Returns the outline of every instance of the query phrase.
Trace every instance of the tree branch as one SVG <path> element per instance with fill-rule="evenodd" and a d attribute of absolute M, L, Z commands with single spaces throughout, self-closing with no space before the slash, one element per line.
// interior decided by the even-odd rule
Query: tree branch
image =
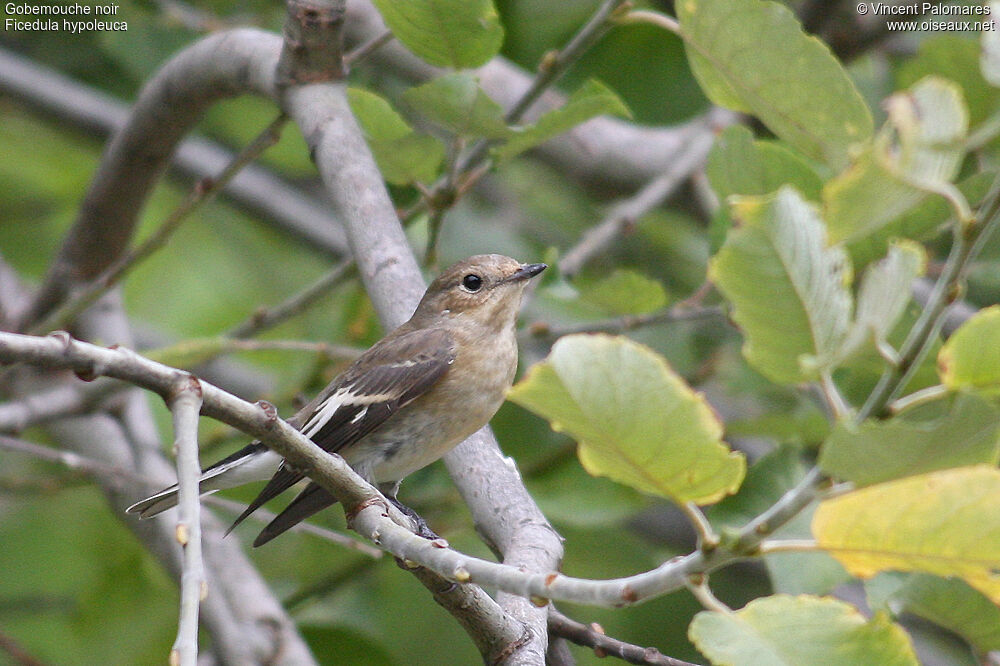
<path fill-rule="evenodd" d="M 601 189 L 634 189 L 670 170 L 695 135 L 711 134 L 703 117 L 671 127 L 650 128 L 608 117 L 597 117 L 536 147 L 533 152 L 563 173 Z M 475 72 L 484 91 L 504 108 L 511 109 L 531 86 L 535 77 L 502 57 L 496 57 Z M 373 66 L 390 70 L 409 80 L 422 82 L 443 74 L 445 70 L 425 64 L 397 43 L 388 43 L 369 56 Z M 349 0 L 345 32 L 349 43 L 362 43 L 382 34 L 386 28 L 379 14 L 369 1 Z M 544 112 L 561 106 L 565 100 L 562 94 L 550 90 L 526 110 L 524 119 L 531 123 Z M 727 111 L 713 110 L 711 114 L 717 123 L 733 123 L 738 115 Z"/>
<path fill-rule="evenodd" d="M 186 49 L 169 61 L 145 86 L 126 125 L 109 143 L 76 219 L 33 304 L 19 327 L 23 330 L 44 316 L 62 301 L 76 286 L 91 280 L 126 251 L 142 206 L 181 138 L 190 131 L 208 107 L 222 98 L 251 93 L 275 98 L 276 93 L 274 73 L 280 42 L 274 35 L 254 30 L 235 30 L 210 36 Z"/>
<path fill-rule="evenodd" d="M 565 326 L 553 326 L 543 321 L 532 322 L 527 328 L 527 332 L 531 337 L 553 339 L 576 333 L 621 333 L 656 324 L 719 318 L 724 317 L 724 310 L 717 306 L 692 306 L 685 301 L 667 307 L 647 314 L 635 315 L 627 315 L 601 320 Z"/>
<path fill-rule="evenodd" d="M 550 606 L 549 611 L 549 632 L 567 639 L 581 646 L 592 648 L 598 657 L 613 656 L 631 664 L 658 666 L 695 666 L 694 664 L 664 655 L 655 648 L 650 647 L 644 648 L 607 636 L 598 624 L 585 625 L 570 618 Z"/>
<path fill-rule="evenodd" d="M 338 456 L 329 454 L 277 416 L 273 407 L 263 402 L 252 405 L 202 380 L 202 414 L 219 420 L 258 438 L 296 466 L 309 470 L 310 478 L 339 498 L 353 519 L 353 529 L 402 560 L 416 563 L 451 582 L 486 584 L 525 599 L 543 609 L 549 599 L 616 607 L 634 604 L 684 587 L 692 574 L 705 573 L 757 553 L 759 543 L 798 512 L 816 494 L 815 471 L 767 511 L 741 530 L 732 542 L 667 561 L 652 570 L 625 577 L 605 580 L 589 580 L 562 575 L 552 569 L 533 572 L 519 562 L 496 563 L 464 555 L 412 533 L 408 520 Z M 168 400 L 176 385 L 188 374 L 144 358 L 124 348 L 107 349 L 75 340 L 59 331 L 45 338 L 0 332 L 0 363 L 24 362 L 43 367 L 71 369 L 85 378 L 100 375 L 119 378 L 157 393 Z M 520 622 L 508 622 L 486 595 L 467 596 L 477 588 L 467 585 L 446 585 L 439 590 L 444 596 L 459 597 L 462 604 L 473 602 L 478 610 L 460 620 L 475 621 L 479 630 L 490 628 L 506 642 L 490 644 L 503 649 L 522 644 L 524 627 Z M 495 544 L 511 552 L 539 550 L 538 538 L 557 536 L 546 523 L 508 524 L 512 516 L 517 520 L 524 509 L 519 505 L 497 512 L 496 521 L 482 527 L 511 540 Z M 482 483 L 487 501 L 516 498 L 516 492 L 503 480 L 481 475 L 495 472 L 495 463 L 504 464 L 497 450 L 484 449 L 484 459 L 459 455 L 457 463 L 465 466 L 455 481 Z M 475 447 L 475 436 L 459 446 Z M 523 555 L 530 564 L 539 562 Z M 544 550 L 540 558 L 550 557 Z M 486 429 L 476 434 L 483 438 Z"/>
<path fill-rule="evenodd" d="M 128 105 L 102 92 L 80 83 L 0 47 L 0 92 L 46 115 L 53 117 L 63 125 L 102 135 L 111 135 L 124 129 L 129 120 L 130 110 Z M 313 247 L 334 256 L 342 256 L 346 251 L 346 241 L 338 221 L 331 216 L 326 202 L 305 193 L 286 182 L 265 167 L 250 164 L 222 189 L 223 194 L 239 207 L 280 227 L 292 236 L 303 240 Z M 197 137 L 188 137 L 180 143 L 173 154 L 171 166 L 178 173 L 196 181 L 220 172 L 233 158 L 233 153 L 217 143 Z"/>
<path fill-rule="evenodd" d="M 300 126 L 335 205 L 338 216 L 345 220 L 349 243 L 358 262 L 359 272 L 385 328 L 392 329 L 407 320 L 423 293 L 424 282 L 379 173 L 349 109 L 343 85 L 329 84 L 290 88 L 286 98 L 286 110 Z M 537 570 L 555 570 L 563 552 L 558 538 L 529 496 L 515 471 L 505 462 L 491 433 L 484 429 L 459 446 L 445 458 L 457 486 L 471 509 L 478 526 L 504 555 L 504 561 Z M 545 652 L 544 612 L 531 608 L 524 599 L 499 598 L 505 608 L 533 628 L 531 649 L 541 659 Z"/>
<path fill-rule="evenodd" d="M 336 214 L 345 221 L 345 230 L 362 279 L 385 327 L 394 329 L 408 318 L 422 295 L 424 282 L 379 172 L 350 110 L 343 85 L 327 83 L 289 87 L 284 96 L 284 109 L 299 125 L 334 204 Z M 508 663 L 518 651 L 510 648 L 524 644 L 524 629 L 520 622 L 513 621 L 480 590 L 470 586 L 455 586 L 425 580 L 425 584 L 441 588 L 434 598 L 444 604 L 464 624 L 486 659 Z M 355 516 L 355 528 L 378 541 L 380 530 L 376 522 L 366 530 L 362 525 L 363 512 Z M 544 654 L 544 624 L 536 621 L 532 630 L 532 644 L 536 644 L 538 633 L 542 634 L 539 654 Z M 473 507 L 474 513 L 495 513 L 492 507 Z"/>
<path fill-rule="evenodd" d="M 314 663 L 308 648 L 296 631 L 295 626 L 245 556 L 237 542 L 222 539 L 223 525 L 207 515 L 203 524 L 205 561 L 214 581 L 213 592 L 202 604 L 201 613 L 216 658 L 223 663 L 249 663 L 274 660 L 279 654 L 283 663 L 309 665 Z M 93 475 L 108 499 L 113 514 L 124 520 L 124 510 L 142 493 L 150 493 L 175 480 L 176 476 L 161 454 L 159 436 L 145 394 L 134 389 L 122 392 L 122 404 L 114 416 L 99 414 L 62 419 L 48 425 L 49 434 L 64 448 L 83 458 L 108 465 L 108 470 L 94 468 Z M 145 521 L 125 520 L 125 524 L 174 577 L 180 577 L 181 560 L 173 526 L 170 521 Z M 79 324 L 86 334 L 108 341 L 131 342 L 117 291 L 113 291 L 81 318 Z M 8 388 L 16 395 L 25 393 L 37 380 L 22 368 Z M 152 480 L 147 484 L 136 484 L 133 476 L 115 470 L 121 467 L 131 470 L 142 470 L 142 476 Z"/>
<path fill-rule="evenodd" d="M 196 666 L 198 658 L 198 622 L 200 601 L 207 595 L 207 583 L 202 555 L 201 516 L 199 484 L 201 469 L 198 454 L 198 419 L 201 403 L 201 388 L 197 379 L 190 376 L 179 382 L 168 403 L 173 418 L 178 482 L 178 520 L 176 524 L 176 537 L 183 550 L 180 592 L 180 610 L 177 636 L 171 651 L 170 660 L 172 666 Z"/>
<path fill-rule="evenodd" d="M 198 183 L 180 205 L 174 209 L 154 232 L 139 245 L 124 252 L 98 275 L 40 321 L 31 326 L 28 332 L 41 333 L 66 327 L 83 311 L 90 306 L 129 272 L 154 253 L 163 247 L 184 221 L 197 209 L 214 198 L 215 194 L 247 165 L 280 139 L 280 130 L 287 120 L 284 116 L 279 116 L 266 128 L 219 173 Z"/>
<path fill-rule="evenodd" d="M 674 155 L 674 159 L 664 172 L 649 181 L 636 193 L 613 206 L 603 221 L 586 232 L 578 243 L 564 253 L 559 263 L 560 272 L 567 275 L 575 275 L 595 255 L 606 250 L 626 231 L 634 227 L 642 217 L 665 201 L 693 172 L 702 167 L 715 138 L 715 132 L 732 121 L 732 113 L 720 109 L 711 111 L 700 119 L 701 127 L 694 126 Z"/>

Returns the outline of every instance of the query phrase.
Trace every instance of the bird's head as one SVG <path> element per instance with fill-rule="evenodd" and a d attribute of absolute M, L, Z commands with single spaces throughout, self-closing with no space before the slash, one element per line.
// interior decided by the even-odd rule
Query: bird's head
<path fill-rule="evenodd" d="M 523 264 L 509 257 L 497 254 L 475 255 L 453 265 L 436 278 L 428 288 L 417 309 L 417 316 L 471 316 L 497 318 L 497 325 L 505 324 L 515 316 L 520 305 L 521 297 L 528 280 L 542 272 L 547 266 L 543 264 Z"/>

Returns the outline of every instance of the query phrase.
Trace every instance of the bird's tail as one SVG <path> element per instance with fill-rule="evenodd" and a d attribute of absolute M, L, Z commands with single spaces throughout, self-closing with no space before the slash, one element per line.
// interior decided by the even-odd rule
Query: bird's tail
<path fill-rule="evenodd" d="M 253 547 L 259 547 L 319 511 L 334 504 L 338 501 L 330 494 L 315 483 L 310 482 L 306 488 L 277 516 L 263 529 L 253 542 Z"/>
<path fill-rule="evenodd" d="M 203 470 L 199 483 L 200 494 L 205 495 L 227 488 L 238 486 L 249 482 L 268 479 L 275 471 L 282 459 L 257 441 Z M 179 486 L 173 485 L 128 507 L 126 513 L 137 514 L 141 518 L 149 518 L 175 506 L 178 501 L 177 494 Z"/>

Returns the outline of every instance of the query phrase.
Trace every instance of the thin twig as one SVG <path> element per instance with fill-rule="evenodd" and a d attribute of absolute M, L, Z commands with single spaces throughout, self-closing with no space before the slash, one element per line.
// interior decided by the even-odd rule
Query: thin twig
<path fill-rule="evenodd" d="M 778 539 L 763 541 L 759 547 L 760 554 L 766 554 L 784 552 L 822 552 L 816 541 L 811 539 Z"/>
<path fill-rule="evenodd" d="M 685 502 L 678 505 L 681 510 L 685 515 L 696 532 L 698 539 L 698 547 L 702 550 L 711 550 L 717 547 L 720 541 L 719 537 L 715 532 L 712 526 L 700 508 L 693 502 Z"/>
<path fill-rule="evenodd" d="M 585 625 L 566 616 L 550 605 L 548 616 L 548 626 L 550 633 L 582 646 L 592 648 L 598 657 L 613 656 L 631 664 L 655 666 L 697 666 L 694 664 L 664 655 L 654 647 L 645 648 L 607 636 L 601 626 L 595 623 Z"/>
<path fill-rule="evenodd" d="M 175 437 L 176 461 L 178 480 L 178 519 L 175 536 L 183 549 L 182 567 L 180 585 L 180 609 L 177 635 L 170 654 L 170 666 L 198 666 L 198 620 L 200 603 L 208 592 L 202 550 L 199 479 L 201 471 L 198 455 L 198 421 L 202 400 L 200 383 L 191 375 L 185 380 L 181 381 L 168 405 L 172 413 Z"/>
<path fill-rule="evenodd" d="M 206 178 L 199 182 L 185 200 L 173 211 L 153 234 L 142 243 L 121 256 L 92 281 L 49 314 L 29 328 L 29 332 L 38 334 L 65 327 L 123 278 L 125 274 L 162 247 L 190 214 L 209 201 L 245 166 L 253 161 L 268 148 L 279 140 L 281 129 L 288 120 L 282 113 L 264 129 L 258 137 L 231 161 L 216 179 Z"/>
<path fill-rule="evenodd" d="M 0 632 L 0 652 L 5 653 L 12 660 L 11 663 L 17 666 L 45 666 L 45 663 L 31 655 L 16 641 L 10 636 L 3 632 Z"/>
<path fill-rule="evenodd" d="M 367 543 L 340 532 L 325 528 L 306 521 L 302 521 L 291 527 L 289 531 L 309 534 L 363 554 L 370 558 L 379 559 L 383 556 L 383 552 Z M 215 495 L 207 495 L 201 498 L 205 504 L 214 506 L 236 515 L 242 514 L 247 508 L 248 504 L 231 500 Z M 277 514 L 261 506 L 248 519 L 267 524 L 275 518 Z"/>
<path fill-rule="evenodd" d="M 686 582 L 687 588 L 703 607 L 707 610 L 725 614 L 731 614 L 732 610 L 715 596 L 709 585 L 709 576 L 706 574 L 696 574 L 689 577 Z"/>
<path fill-rule="evenodd" d="M 361 61 L 392 40 L 394 36 L 391 31 L 387 30 L 381 34 L 376 36 L 352 50 L 344 55 L 343 62 L 346 67 Z"/>
<path fill-rule="evenodd" d="M 72 470 L 79 470 L 88 473 L 92 473 L 98 469 L 103 472 L 111 472 L 115 474 L 123 473 L 127 474 L 126 470 L 87 459 L 73 452 L 54 449 L 15 437 L 0 435 L 0 448 L 26 454 L 39 459 L 60 464 Z"/>
<path fill-rule="evenodd" d="M 297 611 L 310 600 L 321 597 L 338 588 L 343 584 L 358 580 L 359 577 L 372 568 L 375 560 L 367 559 L 357 561 L 347 567 L 327 576 L 316 582 L 301 588 L 290 595 L 283 600 L 283 605 L 291 612 Z"/>
<path fill-rule="evenodd" d="M 579 272 L 591 258 L 607 249 L 625 233 L 632 231 L 641 218 L 665 201 L 705 159 L 714 141 L 714 134 L 710 132 L 690 133 L 687 141 L 668 170 L 650 181 L 634 194 L 614 205 L 603 220 L 583 234 L 579 242 L 565 252 L 559 262 L 560 271 L 565 275 L 573 275 Z M 713 122 L 709 116 L 705 122 Z"/>
<path fill-rule="evenodd" d="M 647 10 L 634 10 L 629 12 L 617 21 L 623 24 L 628 24 L 645 23 L 659 27 L 673 33 L 682 38 L 684 37 L 683 32 L 679 23 L 676 19 L 665 14 L 659 12 Z"/>
<path fill-rule="evenodd" d="M 329 361 L 354 360 L 363 353 L 363 349 L 351 346 L 301 340 L 250 340 L 216 337 L 214 338 L 195 338 L 164 347 L 143 351 L 147 357 L 170 364 L 188 368 L 206 363 L 221 356 L 240 352 L 267 351 L 280 351 L 305 352 L 318 355 Z M 0 416 L 4 412 L 0 404 Z"/>
<path fill-rule="evenodd" d="M 897 415 L 907 410 L 915 407 L 941 398 L 949 394 L 949 389 L 943 385 L 939 384 L 927 387 L 914 392 L 893 401 L 887 407 L 888 411 L 893 415 Z"/>
<path fill-rule="evenodd" d="M 821 375 L 820 380 L 821 393 L 832 417 L 837 421 L 847 417 L 850 411 L 846 401 L 838 389 L 832 377 L 828 371 L 824 371 Z"/>
<path fill-rule="evenodd" d="M 55 419 L 90 411 L 102 403 L 105 398 L 121 390 L 121 383 L 106 379 L 102 379 L 83 386 L 60 384 L 54 387 L 41 389 L 35 392 L 4 403 L 0 403 L 0 432 L 20 432 L 31 426 L 42 424 Z"/>
<path fill-rule="evenodd" d="M 528 333 L 533 337 L 553 339 L 566 335 L 577 333 L 620 333 L 651 325 L 684 321 L 692 321 L 722 317 L 726 314 L 721 307 L 715 306 L 691 307 L 684 303 L 680 303 L 645 315 L 625 315 L 608 319 L 567 326 L 553 326 L 541 321 L 532 322 L 527 328 Z"/>
<path fill-rule="evenodd" d="M 259 309 L 241 323 L 229 330 L 225 335 L 230 338 L 241 339 L 248 338 L 275 326 L 304 311 L 316 303 L 332 289 L 357 273 L 357 267 L 353 259 L 345 259 L 339 263 L 332 270 L 298 293 L 293 295 L 284 301 L 272 307 Z"/>
<path fill-rule="evenodd" d="M 106 464 L 69 451 L 55 449 L 18 438 L 0 434 L 0 449 L 22 453 L 38 459 L 60 464 L 71 470 L 78 471 L 90 476 L 101 474 L 117 477 L 148 486 L 157 485 L 157 481 L 141 474 L 118 466 Z M 301 522 L 292 527 L 289 531 L 309 534 L 377 559 L 382 557 L 383 551 L 348 535 L 307 522 Z M 236 515 L 243 513 L 247 509 L 247 504 L 224 498 L 217 495 L 206 495 L 200 499 L 206 504 L 214 506 Z M 262 523 L 268 523 L 278 515 L 261 506 L 248 519 Z"/>
<path fill-rule="evenodd" d="M 625 4 L 625 0 L 604 0 L 592 16 L 560 51 L 551 51 L 544 56 L 537 73 L 528 88 L 513 104 L 503 116 L 508 125 L 517 123 L 546 90 L 556 83 L 568 70 L 599 38 L 610 26 L 609 19 L 618 8 Z M 483 139 L 471 147 L 464 157 L 457 159 L 453 170 L 457 177 L 443 176 L 427 190 L 432 194 L 424 197 L 407 211 L 406 219 L 427 210 L 430 203 L 438 199 L 438 193 L 444 192 L 451 186 L 455 192 L 455 196 L 450 198 L 450 206 L 476 182 L 488 172 L 491 161 L 489 151 L 495 142 Z"/>

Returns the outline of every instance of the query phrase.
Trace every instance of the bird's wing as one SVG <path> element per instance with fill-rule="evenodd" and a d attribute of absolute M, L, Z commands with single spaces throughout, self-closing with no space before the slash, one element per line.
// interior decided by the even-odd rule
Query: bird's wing
<path fill-rule="evenodd" d="M 359 440 L 380 426 L 401 408 L 425 393 L 442 378 L 454 360 L 454 345 L 451 335 L 443 329 L 420 329 L 388 336 L 374 346 L 353 364 L 342 376 L 295 416 L 304 423 L 299 430 L 326 451 L 337 452 Z M 304 478 L 303 473 L 284 463 L 256 498 L 230 527 L 230 531 L 260 506 Z"/>

